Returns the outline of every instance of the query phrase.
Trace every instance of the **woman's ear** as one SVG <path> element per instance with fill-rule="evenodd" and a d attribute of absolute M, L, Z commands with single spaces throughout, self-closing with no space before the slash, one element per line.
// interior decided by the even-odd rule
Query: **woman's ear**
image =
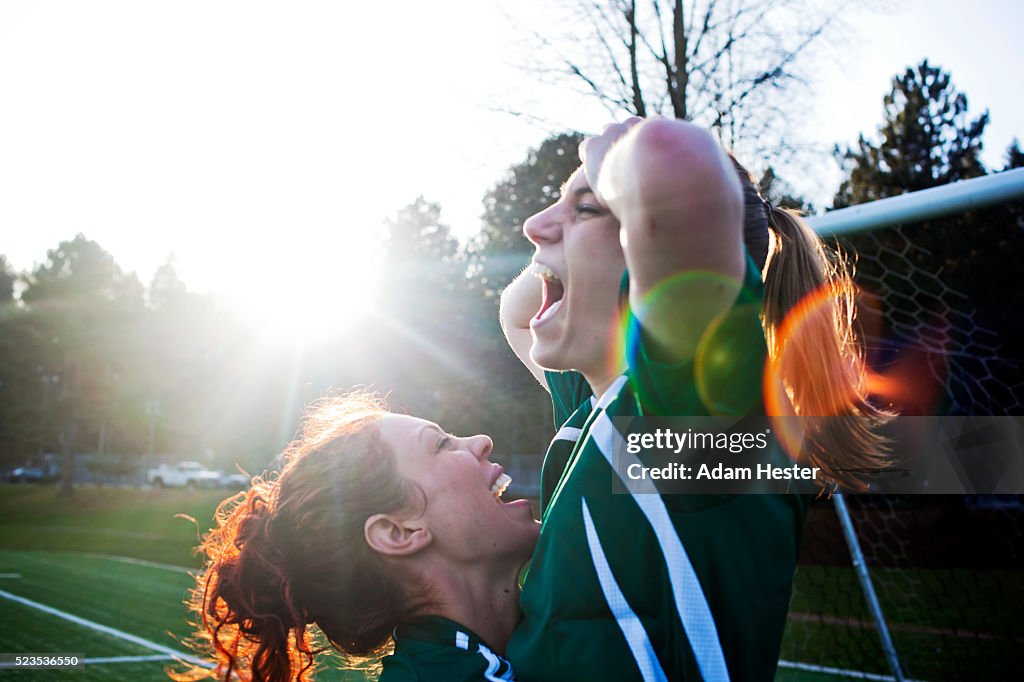
<path fill-rule="evenodd" d="M 390 514 L 375 514 L 367 519 L 364 525 L 364 536 L 368 544 L 374 551 L 387 556 L 408 556 L 416 553 L 427 547 L 433 539 L 428 528 Z"/>

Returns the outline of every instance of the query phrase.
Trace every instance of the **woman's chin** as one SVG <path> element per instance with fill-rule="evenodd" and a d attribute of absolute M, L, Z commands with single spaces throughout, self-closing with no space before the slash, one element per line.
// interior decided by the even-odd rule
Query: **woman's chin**
<path fill-rule="evenodd" d="M 546 370 L 555 371 L 564 371 L 572 368 L 565 365 L 564 359 L 555 344 L 535 338 L 530 354 L 531 359 L 540 367 Z"/>

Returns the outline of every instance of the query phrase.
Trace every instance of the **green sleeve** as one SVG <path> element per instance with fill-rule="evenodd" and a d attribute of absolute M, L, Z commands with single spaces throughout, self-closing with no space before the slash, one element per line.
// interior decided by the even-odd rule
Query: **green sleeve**
<path fill-rule="evenodd" d="M 576 371 L 554 372 L 545 370 L 544 374 L 552 400 L 554 420 L 554 425 L 556 429 L 562 426 L 584 401 L 588 400 L 593 394 L 589 385 L 581 373 Z"/>
<path fill-rule="evenodd" d="M 751 258 L 747 255 L 744 281 L 735 303 L 711 323 L 701 339 L 695 357 L 676 363 L 661 362 L 655 355 L 639 320 L 628 310 L 628 331 L 626 345 L 630 379 L 646 414 L 667 416 L 738 415 L 763 413 L 762 386 L 766 349 L 760 317 L 763 287 L 759 273 Z M 628 284 L 628 273 L 624 278 L 624 285 Z"/>
<path fill-rule="evenodd" d="M 415 668 L 409 660 L 405 660 L 392 656 L 385 658 L 381 673 L 377 679 L 378 682 L 420 682 L 420 678 Z"/>

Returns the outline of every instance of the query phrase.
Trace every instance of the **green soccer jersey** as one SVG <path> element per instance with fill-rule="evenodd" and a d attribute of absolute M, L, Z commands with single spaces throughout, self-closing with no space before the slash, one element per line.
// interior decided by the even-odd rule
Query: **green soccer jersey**
<path fill-rule="evenodd" d="M 394 653 L 384 658 L 379 682 L 509 682 L 517 679 L 509 662 L 495 653 L 471 631 L 455 622 L 441 616 L 422 616 L 396 629 Z"/>
<path fill-rule="evenodd" d="M 523 680 L 771 680 L 775 672 L 807 502 L 797 495 L 690 495 L 612 494 L 612 453 L 620 436 L 611 418 L 644 415 L 704 415 L 738 405 L 755 414 L 760 409 L 760 373 L 765 354 L 758 316 L 762 284 L 749 257 L 744 288 L 721 328 L 722 343 L 734 343 L 733 364 L 743 370 L 725 374 L 711 392 L 699 391 L 692 361 L 671 365 L 657 364 L 648 353 L 638 326 L 633 323 L 627 371 L 597 400 L 581 376 L 573 372 L 547 375 L 557 420 L 564 420 L 546 455 L 542 475 L 542 532 L 520 596 L 524 617 L 506 652 Z"/>

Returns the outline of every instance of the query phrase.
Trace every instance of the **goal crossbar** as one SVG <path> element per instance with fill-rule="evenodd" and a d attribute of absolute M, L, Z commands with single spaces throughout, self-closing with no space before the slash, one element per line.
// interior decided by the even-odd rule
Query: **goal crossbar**
<path fill-rule="evenodd" d="M 1024 168 L 1018 168 L 897 196 L 885 198 L 807 218 L 808 222 L 820 236 L 842 236 L 873 230 L 891 225 L 911 223 L 1024 198 Z"/>

